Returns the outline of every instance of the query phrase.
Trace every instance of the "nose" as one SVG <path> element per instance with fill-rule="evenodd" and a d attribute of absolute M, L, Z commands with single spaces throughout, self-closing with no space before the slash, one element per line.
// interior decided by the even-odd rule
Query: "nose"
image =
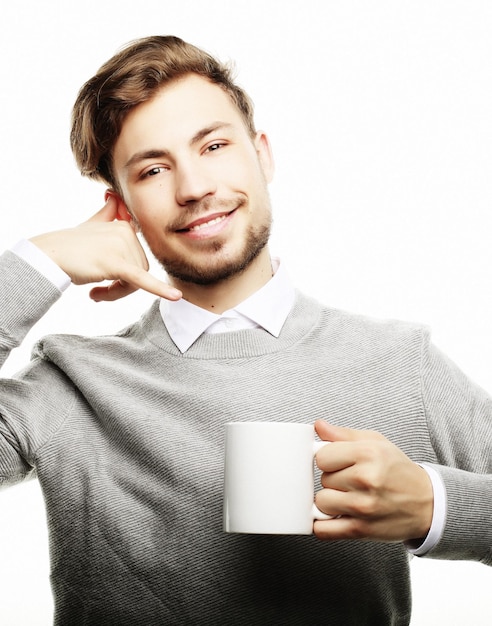
<path fill-rule="evenodd" d="M 183 206 L 191 202 L 195 202 L 201 200 L 206 196 L 215 193 L 216 189 L 216 183 L 210 172 L 207 172 L 206 168 L 200 166 L 199 164 L 188 163 L 186 164 L 181 164 L 177 172 L 176 179 L 176 199 L 177 203 Z"/>

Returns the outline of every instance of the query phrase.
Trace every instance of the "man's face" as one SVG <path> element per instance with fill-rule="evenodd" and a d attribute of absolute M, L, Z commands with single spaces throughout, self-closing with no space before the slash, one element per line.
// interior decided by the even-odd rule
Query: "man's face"
<path fill-rule="evenodd" d="M 136 222 L 154 255 L 170 275 L 182 281 L 198 284 L 211 284 L 228 278 L 243 270 L 265 249 L 271 227 L 271 209 L 267 186 L 274 170 L 267 138 L 262 133 L 251 139 L 239 112 L 227 93 L 219 87 L 192 73 L 162 88 L 153 99 L 136 107 L 126 118 L 114 149 L 114 168 L 126 206 Z"/>

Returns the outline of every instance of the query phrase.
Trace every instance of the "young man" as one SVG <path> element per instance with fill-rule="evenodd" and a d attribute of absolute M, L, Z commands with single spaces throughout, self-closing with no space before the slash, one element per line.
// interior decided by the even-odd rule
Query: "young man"
<path fill-rule="evenodd" d="M 408 624 L 411 616 L 408 553 L 492 563 L 491 400 L 430 344 L 423 328 L 394 322 L 381 323 L 327 308 L 292 288 L 282 266 L 268 251 L 271 211 L 267 187 L 274 171 L 268 137 L 255 129 L 251 104 L 245 93 L 234 85 L 226 68 L 200 50 L 173 37 L 153 37 L 135 42 L 110 60 L 81 90 L 73 111 L 72 146 L 81 172 L 107 184 L 106 206 L 82 226 L 23 241 L 1 258 L 1 350 L 4 358 L 70 283 L 113 282 L 91 290 L 94 300 L 117 300 L 140 287 L 160 297 L 137 323 L 111 337 L 48 336 L 38 344 L 32 362 L 15 378 L 0 383 L 0 478 L 3 484 L 15 483 L 36 472 L 44 492 L 49 520 L 56 624 L 132 625 L 169 624 Z M 315 498 L 319 508 L 334 518 L 314 523 L 314 537 L 227 535 L 222 532 L 222 447 L 225 422 L 255 420 L 315 423 L 320 439 L 334 442 L 317 453 L 322 487 Z M 139 230 L 169 275 L 169 285 L 153 278 L 136 234 Z"/>

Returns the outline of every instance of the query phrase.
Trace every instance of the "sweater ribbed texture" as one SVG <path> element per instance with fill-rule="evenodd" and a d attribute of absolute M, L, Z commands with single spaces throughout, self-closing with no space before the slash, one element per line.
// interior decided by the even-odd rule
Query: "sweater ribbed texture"
<path fill-rule="evenodd" d="M 490 400 L 430 345 L 424 328 L 399 322 L 380 322 L 327 308 L 300 293 L 278 339 L 259 329 L 203 336 L 183 355 L 169 338 L 156 303 L 140 320 L 117 335 L 94 338 L 62 335 L 48 336 L 37 345 L 31 364 L 12 380 L 0 380 L 0 482 L 15 483 L 35 468 L 45 497 L 50 534 L 51 564 L 57 626 L 93 626 L 326 624 L 335 625 L 406 625 L 411 620 L 408 557 L 403 545 L 359 542 L 321 542 L 313 537 L 228 535 L 222 532 L 223 439 L 225 422 L 257 420 L 313 423 L 320 416 L 335 424 L 381 431 L 416 461 L 433 463 L 445 480 L 452 517 L 432 555 L 438 558 L 471 558 L 491 565 L 491 411 Z M 48 291 L 39 276 L 25 275 L 26 264 L 7 254 L 0 262 L 1 277 L 7 268 L 20 295 L 0 318 L 0 330 L 5 354 L 21 341 L 30 324 L 40 317 L 58 295 Z"/>

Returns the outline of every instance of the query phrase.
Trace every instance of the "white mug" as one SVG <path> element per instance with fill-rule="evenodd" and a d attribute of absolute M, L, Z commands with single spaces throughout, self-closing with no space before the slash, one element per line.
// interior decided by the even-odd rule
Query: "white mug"
<path fill-rule="evenodd" d="M 316 442 L 314 427 L 306 424 L 267 422 L 233 422 L 226 424 L 225 437 L 224 498 L 224 531 L 232 533 L 289 534 L 312 534 L 314 519 L 330 519 L 314 505 L 314 457 L 317 451 L 329 442 Z"/>

